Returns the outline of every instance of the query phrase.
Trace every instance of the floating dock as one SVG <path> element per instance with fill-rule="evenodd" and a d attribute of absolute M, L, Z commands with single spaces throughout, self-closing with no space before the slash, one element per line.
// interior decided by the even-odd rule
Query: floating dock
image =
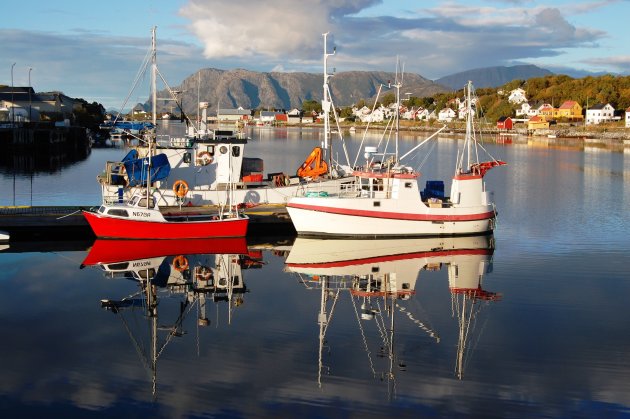
<path fill-rule="evenodd" d="M 12 241 L 17 240 L 50 239 L 93 238 L 93 233 L 83 215 L 81 210 L 87 210 L 91 207 L 73 206 L 5 206 L 0 208 L 0 229 L 9 233 Z M 245 209 L 244 211 L 250 218 L 248 230 L 248 236 L 265 235 L 289 235 L 296 234 L 285 206 L 274 204 L 264 204 Z M 160 208 L 164 213 L 180 212 L 185 213 L 216 212 L 217 208 L 212 206 L 194 207 L 187 207 L 172 207 Z"/>

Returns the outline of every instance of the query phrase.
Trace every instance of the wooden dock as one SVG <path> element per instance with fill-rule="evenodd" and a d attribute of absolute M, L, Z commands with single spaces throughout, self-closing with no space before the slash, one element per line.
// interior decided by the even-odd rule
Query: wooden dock
<path fill-rule="evenodd" d="M 10 233 L 11 240 L 57 239 L 94 238 L 93 234 L 81 211 L 91 207 L 71 206 L 5 206 L 0 208 L 0 229 Z M 245 209 L 245 213 L 250 217 L 248 235 L 293 235 L 295 231 L 289 217 L 285 205 L 261 205 Z M 216 212 L 216 207 L 205 206 L 203 207 L 173 207 L 161 208 L 163 212 L 168 213 L 178 212 L 189 213 L 205 212 L 210 213 Z"/>

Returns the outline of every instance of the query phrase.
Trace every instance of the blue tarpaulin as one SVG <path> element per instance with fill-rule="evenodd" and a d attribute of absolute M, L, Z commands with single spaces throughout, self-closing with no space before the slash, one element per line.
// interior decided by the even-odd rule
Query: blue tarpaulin
<path fill-rule="evenodd" d="M 128 186 L 143 186 L 147 184 L 149 157 L 139 159 L 133 158 L 123 161 L 129 182 Z M 158 154 L 151 157 L 150 178 L 150 183 L 163 180 L 167 178 L 170 172 L 170 165 L 167 156 L 164 154 Z"/>

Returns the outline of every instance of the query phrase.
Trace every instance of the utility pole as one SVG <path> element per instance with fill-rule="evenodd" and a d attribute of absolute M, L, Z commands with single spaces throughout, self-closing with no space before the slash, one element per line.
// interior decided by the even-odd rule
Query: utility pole
<path fill-rule="evenodd" d="M 32 91 L 31 80 L 31 75 L 32 67 L 29 67 L 28 79 L 29 81 L 29 125 L 32 121 L 32 116 L 31 114 L 32 104 L 31 89 Z"/>
<path fill-rule="evenodd" d="M 15 120 L 15 115 L 14 94 L 14 81 L 13 74 L 14 66 L 17 64 L 14 62 L 11 67 L 11 111 L 12 119 L 11 117 L 12 124 L 12 128 L 14 128 Z"/>

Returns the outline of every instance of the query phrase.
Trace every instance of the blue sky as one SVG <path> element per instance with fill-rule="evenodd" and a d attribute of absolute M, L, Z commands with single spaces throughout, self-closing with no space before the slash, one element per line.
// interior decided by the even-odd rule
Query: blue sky
<path fill-rule="evenodd" d="M 397 55 L 404 64 L 405 70 L 433 79 L 469 69 L 500 65 L 535 64 L 553 71 L 574 74 L 581 72 L 609 72 L 630 75 L 629 24 L 630 0 L 573 1 L 495 0 L 416 1 L 406 0 L 310 0 L 306 2 L 290 0 L 111 0 L 104 2 L 77 0 L 23 0 L 3 3 L 3 18 L 0 27 L 0 84 L 10 85 L 12 63 L 14 85 L 28 85 L 30 67 L 31 83 L 36 91 L 59 90 L 70 96 L 103 103 L 107 107 L 119 107 L 129 93 L 134 78 L 150 44 L 150 28 L 157 25 L 158 65 L 169 84 L 174 86 L 199 69 L 209 67 L 224 69 L 241 68 L 258 71 L 322 71 L 322 32 L 331 32 L 330 43 L 337 46 L 337 55 L 329 60 L 336 71 L 359 70 L 394 70 Z M 144 102 L 147 94 L 140 91 L 130 102 Z"/>

